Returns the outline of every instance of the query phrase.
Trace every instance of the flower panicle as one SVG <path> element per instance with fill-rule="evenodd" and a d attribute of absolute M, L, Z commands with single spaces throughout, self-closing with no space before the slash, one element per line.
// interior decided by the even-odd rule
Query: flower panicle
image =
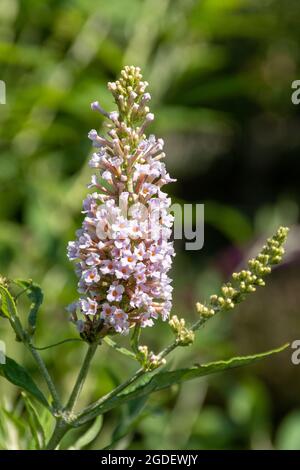
<path fill-rule="evenodd" d="M 117 106 L 117 111 L 106 112 L 97 100 L 90 107 L 105 116 L 109 121 L 107 135 L 101 136 L 94 128 L 88 135 L 95 149 L 88 164 L 95 170 L 88 187 L 94 191 L 87 196 L 83 203 L 84 220 L 81 228 L 76 232 L 76 240 L 69 243 L 68 250 L 69 260 L 76 262 L 75 271 L 79 278 L 78 290 L 81 295 L 79 299 L 69 306 L 72 321 L 75 322 L 83 338 L 92 341 L 96 335 L 102 336 L 114 333 L 126 334 L 132 326 L 137 325 L 143 327 L 152 326 L 157 318 L 168 319 L 172 303 L 172 293 L 171 280 L 168 275 L 174 254 L 173 243 L 169 241 L 174 217 L 168 213 L 171 201 L 166 192 L 162 189 L 164 185 L 174 181 L 169 175 L 162 160 L 165 156 L 163 150 L 164 142 L 153 135 L 146 137 L 145 132 L 147 125 L 153 121 L 154 117 L 148 106 L 151 96 L 146 90 L 148 83 L 143 80 L 139 67 L 127 66 L 122 70 L 119 80 L 107 84 Z"/>

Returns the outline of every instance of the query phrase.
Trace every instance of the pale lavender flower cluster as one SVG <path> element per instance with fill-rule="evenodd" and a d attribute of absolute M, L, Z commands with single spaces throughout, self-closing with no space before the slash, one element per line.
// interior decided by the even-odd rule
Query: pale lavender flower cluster
<path fill-rule="evenodd" d="M 93 175 L 89 187 L 95 190 L 83 202 L 84 221 L 81 229 L 76 232 L 77 240 L 69 243 L 68 252 L 69 259 L 76 262 L 76 272 L 79 278 L 78 290 L 81 295 L 80 299 L 69 306 L 72 321 L 76 323 L 83 337 L 90 341 L 96 335 L 103 336 L 112 332 L 127 334 L 132 325 L 139 324 L 144 327 L 153 325 L 153 320 L 159 317 L 165 320 L 169 317 L 172 295 L 171 280 L 168 276 L 174 254 L 173 243 L 169 241 L 173 223 L 173 216 L 168 212 L 171 202 L 166 193 L 162 191 L 162 186 L 172 181 L 162 161 L 164 157 L 162 139 L 156 140 L 152 134 L 148 139 L 144 134 L 145 126 L 154 119 L 146 105 L 150 99 L 149 93 L 145 93 L 146 82 L 141 81 L 140 68 L 125 67 L 119 80 L 108 85 L 118 106 L 118 112 L 106 113 L 96 101 L 91 107 L 110 119 L 108 137 L 102 137 L 94 130 L 90 131 L 89 136 L 96 150 L 90 160 L 90 166 L 98 171 Z"/>

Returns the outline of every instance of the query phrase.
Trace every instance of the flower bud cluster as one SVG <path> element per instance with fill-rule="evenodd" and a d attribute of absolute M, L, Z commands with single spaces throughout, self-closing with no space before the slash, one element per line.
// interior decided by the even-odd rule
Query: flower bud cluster
<path fill-rule="evenodd" d="M 287 238 L 288 228 L 281 226 L 273 237 L 269 238 L 259 254 L 254 258 L 248 261 L 249 270 L 243 270 L 237 273 L 233 273 L 232 277 L 232 281 L 222 286 L 220 295 L 211 295 L 208 305 L 204 305 L 198 302 L 196 305 L 196 309 L 200 316 L 204 320 L 214 315 L 221 310 L 229 310 L 234 308 L 236 304 L 244 300 L 246 294 L 255 292 L 257 287 L 265 285 L 264 277 L 271 272 L 272 266 L 279 263 L 282 259 L 284 252 L 283 246 Z"/>
<path fill-rule="evenodd" d="M 187 346 L 193 343 L 195 335 L 193 331 L 188 329 L 186 326 L 185 320 L 183 318 L 179 319 L 176 315 L 173 315 L 169 321 L 169 324 L 172 330 L 175 334 L 177 339 L 178 345 L 183 346 Z"/>
<path fill-rule="evenodd" d="M 155 355 L 151 350 L 150 352 L 147 346 L 140 346 L 139 345 L 138 350 L 137 358 L 140 363 L 145 371 L 151 371 L 161 366 L 166 364 L 166 360 L 158 355 Z"/>

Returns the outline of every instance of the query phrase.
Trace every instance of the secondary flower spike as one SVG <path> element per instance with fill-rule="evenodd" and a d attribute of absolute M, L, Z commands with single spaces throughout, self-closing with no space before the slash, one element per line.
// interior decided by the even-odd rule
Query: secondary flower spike
<path fill-rule="evenodd" d="M 112 333 L 127 334 L 131 326 L 139 324 L 143 327 L 152 326 L 154 320 L 160 317 L 164 320 L 168 319 L 171 307 L 172 293 L 171 280 L 167 274 L 171 267 L 174 254 L 173 244 L 170 239 L 173 222 L 173 217 L 169 212 L 171 201 L 166 192 L 161 191 L 163 186 L 175 180 L 170 177 L 162 160 L 166 156 L 163 152 L 163 140 L 152 135 L 146 137 L 145 132 L 148 125 L 154 118 L 148 107 L 151 96 L 146 91 L 148 83 L 143 80 L 139 67 L 127 66 L 122 70 L 120 79 L 107 85 L 119 110 L 108 113 L 97 101 L 92 103 L 91 108 L 109 119 L 107 136 L 99 136 L 96 130 L 91 130 L 88 136 L 92 140 L 95 151 L 90 160 L 90 166 L 96 170 L 88 187 L 95 190 L 83 201 L 83 210 L 84 218 L 82 228 L 76 232 L 76 240 L 68 243 L 68 258 L 76 263 L 76 273 L 79 277 L 78 290 L 81 296 L 79 300 L 70 305 L 68 309 L 82 336 L 88 341 Z"/>

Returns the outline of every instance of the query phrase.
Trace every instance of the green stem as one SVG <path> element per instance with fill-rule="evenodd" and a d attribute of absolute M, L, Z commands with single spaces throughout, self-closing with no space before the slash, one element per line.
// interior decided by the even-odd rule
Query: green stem
<path fill-rule="evenodd" d="M 180 344 L 176 338 L 172 343 L 171 343 L 165 348 L 160 352 L 159 356 L 161 359 L 165 357 L 169 354 L 176 348 L 179 346 L 180 346 Z M 202 317 L 196 322 L 192 325 L 190 329 L 193 331 L 196 331 L 201 328 L 208 318 L 204 318 Z"/>
<path fill-rule="evenodd" d="M 126 381 L 114 389 L 109 393 L 98 400 L 86 408 L 80 413 L 77 416 L 73 422 L 74 425 L 84 423 L 94 418 L 98 413 L 99 408 L 103 406 L 105 403 L 113 398 L 143 375 L 145 374 L 145 370 L 141 368 L 142 369 L 137 370 L 135 374 Z M 160 352 L 159 356 L 161 359 L 165 357 L 169 354 L 176 348 L 180 345 L 176 339 Z M 194 331 L 198 330 L 206 322 L 206 318 L 201 318 L 192 325 L 191 329 Z"/>
<path fill-rule="evenodd" d="M 134 328 L 132 336 L 130 341 L 131 347 L 135 354 L 138 354 L 139 352 L 139 348 L 138 350 L 139 345 L 139 341 L 141 333 L 141 328 L 140 324 L 137 323 Z"/>
<path fill-rule="evenodd" d="M 72 426 L 79 426 L 86 423 L 91 420 L 95 418 L 99 413 L 101 407 L 110 400 L 116 396 L 125 389 L 132 384 L 139 378 L 145 374 L 145 369 L 140 368 L 126 381 L 114 389 L 112 391 L 81 411 L 77 416 L 72 419 Z M 178 340 L 175 340 L 162 350 L 160 354 L 159 353 L 160 358 L 164 358 L 179 346 Z M 206 319 L 201 318 L 201 319 L 194 323 L 191 329 L 194 331 L 198 329 L 205 323 Z M 86 362 L 89 356 L 89 349 L 85 361 Z"/>
<path fill-rule="evenodd" d="M 46 350 L 63 344 L 69 342 L 82 342 L 84 341 L 80 338 L 69 338 L 64 340 L 63 340 L 56 343 L 51 344 L 47 346 L 41 347 L 33 346 L 35 350 L 40 350 L 38 351 L 45 350 Z"/>
<path fill-rule="evenodd" d="M 23 343 L 28 349 L 35 360 L 42 375 L 47 385 L 53 400 L 53 405 L 56 411 L 62 408 L 62 406 L 55 386 L 44 362 L 38 351 L 36 351 L 32 343 L 32 340 L 28 333 L 24 330 L 20 320 L 16 315 L 10 321 L 11 324 L 17 336 Z"/>
<path fill-rule="evenodd" d="M 78 375 L 77 379 L 70 397 L 66 407 L 66 411 L 72 412 L 75 407 L 87 375 L 90 365 L 92 359 L 98 347 L 98 342 L 93 342 L 95 343 L 90 344 L 87 351 L 84 361 Z"/>
<path fill-rule="evenodd" d="M 65 421 L 59 420 L 56 423 L 56 425 L 52 435 L 45 449 L 48 450 L 55 450 L 57 446 L 68 430 L 69 429 L 69 425 L 64 422 Z"/>
<path fill-rule="evenodd" d="M 134 382 L 145 373 L 144 369 L 140 368 L 142 369 L 137 370 L 135 374 L 128 379 L 128 380 L 121 384 L 106 395 L 100 398 L 100 399 L 84 409 L 82 412 L 77 415 L 72 424 L 76 426 L 85 423 L 93 418 L 99 414 L 95 412 L 99 407 L 103 405 L 121 392 Z"/>
<path fill-rule="evenodd" d="M 54 384 L 46 366 L 42 358 L 31 343 L 32 342 L 28 341 L 24 343 L 28 348 L 36 362 L 43 377 L 48 387 L 50 393 L 53 399 L 53 405 L 55 409 L 61 409 L 62 407 L 56 388 Z"/>
<path fill-rule="evenodd" d="M 81 368 L 67 404 L 64 411 L 64 416 L 57 419 L 55 428 L 51 437 L 46 447 L 46 450 L 55 450 L 59 443 L 71 426 L 71 421 L 66 423 L 65 415 L 71 414 L 76 404 L 83 386 L 88 373 L 91 361 L 97 349 L 98 345 L 95 341 L 94 343 L 90 344 L 85 357 Z M 38 353 L 34 350 L 37 355 Z"/>

